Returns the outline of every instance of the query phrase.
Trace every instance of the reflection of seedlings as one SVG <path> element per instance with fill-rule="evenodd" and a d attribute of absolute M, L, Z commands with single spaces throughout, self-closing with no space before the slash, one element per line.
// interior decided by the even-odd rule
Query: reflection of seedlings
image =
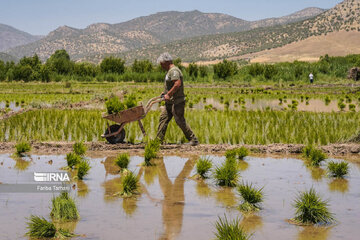
<path fill-rule="evenodd" d="M 87 184 L 83 181 L 79 180 L 77 183 L 78 190 L 77 191 L 77 195 L 80 197 L 85 197 L 89 192 L 89 190 Z"/>
<path fill-rule="evenodd" d="M 253 214 L 249 215 L 250 214 L 246 214 L 242 220 L 240 224 L 246 232 L 254 231 L 257 229 L 261 228 L 263 224 L 262 219 L 261 217 Z"/>
<path fill-rule="evenodd" d="M 138 187 L 138 180 L 134 173 L 131 171 L 125 171 L 124 174 L 122 181 L 120 196 L 121 195 L 124 197 L 129 197 L 136 193 L 137 193 Z"/>
<path fill-rule="evenodd" d="M 329 184 L 329 190 L 333 192 L 339 192 L 344 193 L 348 192 L 349 188 L 349 183 L 347 179 L 339 178 L 335 178 L 337 179 L 333 179 Z"/>
<path fill-rule="evenodd" d="M 208 173 L 212 167 L 212 161 L 206 158 L 201 158 L 197 161 L 196 166 L 196 171 L 199 176 L 204 179 L 204 178 L 208 178 Z"/>
<path fill-rule="evenodd" d="M 232 239 L 241 240 L 245 240 L 250 239 L 250 235 L 247 234 L 239 224 L 240 220 L 237 218 L 231 221 L 229 221 L 225 215 L 223 219 L 219 217 L 217 222 L 215 224 L 216 231 L 215 234 L 217 240 L 228 240 Z"/>
<path fill-rule="evenodd" d="M 328 210 L 328 202 L 321 199 L 320 197 L 312 187 L 309 191 L 302 192 L 296 197 L 294 206 L 296 209 L 295 218 L 293 219 L 295 223 L 308 225 L 313 224 L 328 224 L 333 222 L 334 220 L 333 214 Z"/>
<path fill-rule="evenodd" d="M 31 162 L 29 161 L 24 160 L 20 158 L 17 158 L 15 159 L 16 163 L 14 167 L 16 169 L 20 171 L 25 171 L 29 166 Z"/>
<path fill-rule="evenodd" d="M 158 168 L 155 166 L 151 166 L 153 167 L 148 167 L 144 169 L 144 180 L 148 186 L 149 185 L 150 185 L 154 183 L 155 179 L 158 174 Z"/>
<path fill-rule="evenodd" d="M 331 227 L 321 227 L 309 226 L 305 226 L 303 230 L 300 232 L 299 233 L 297 240 L 310 240 L 308 239 L 317 240 L 327 240 L 329 235 L 329 229 L 330 231 Z"/>
<path fill-rule="evenodd" d="M 330 176 L 337 178 L 342 178 L 346 175 L 348 174 L 349 170 L 349 164 L 346 162 L 342 162 L 338 163 L 333 161 L 330 161 L 327 166 Z"/>
<path fill-rule="evenodd" d="M 118 156 L 115 161 L 116 165 L 120 167 L 122 169 L 126 169 L 128 167 L 130 160 L 129 154 L 128 153 L 124 153 L 119 155 Z"/>
<path fill-rule="evenodd" d="M 86 150 L 86 146 L 81 142 L 77 142 L 73 145 L 73 149 L 74 153 L 80 156 L 83 156 L 85 154 Z"/>
<path fill-rule="evenodd" d="M 79 218 L 79 213 L 78 213 L 76 205 L 73 198 L 71 198 L 67 192 L 63 192 L 57 197 L 53 197 L 52 200 L 52 210 L 50 214 L 51 217 L 56 220 L 63 221 L 75 220 Z"/>
<path fill-rule="evenodd" d="M 124 198 L 122 204 L 123 209 L 126 215 L 131 216 L 136 212 L 137 206 L 137 199 L 135 198 Z"/>
<path fill-rule="evenodd" d="M 257 211 L 261 209 L 261 206 L 260 206 L 263 201 L 263 191 L 262 193 L 263 188 L 257 189 L 253 187 L 251 183 L 243 183 L 237 187 L 238 192 L 242 199 L 242 203 L 240 204 L 239 208 L 241 211 L 248 212 Z"/>
<path fill-rule="evenodd" d="M 320 181 L 325 175 L 326 171 L 323 169 L 318 167 L 314 167 L 310 166 L 309 168 L 311 175 L 312 179 L 316 181 Z"/>
<path fill-rule="evenodd" d="M 19 156 L 23 156 L 23 154 L 30 151 L 31 149 L 31 147 L 29 143 L 25 141 L 21 141 L 23 142 L 20 142 L 15 145 L 16 153 Z"/>
<path fill-rule="evenodd" d="M 87 175 L 90 169 L 91 168 L 88 160 L 84 159 L 82 159 L 79 164 L 78 167 L 78 171 L 77 175 L 78 179 L 83 180 L 83 177 Z"/>
<path fill-rule="evenodd" d="M 239 161 L 238 165 L 238 169 L 241 171 L 245 171 L 249 166 L 249 164 L 245 161 Z"/>
<path fill-rule="evenodd" d="M 216 191 L 214 195 L 217 202 L 220 203 L 226 207 L 234 207 L 238 205 L 238 200 L 235 195 L 231 188 L 222 188 L 217 191 Z"/>
<path fill-rule="evenodd" d="M 236 167 L 236 160 L 233 158 L 227 158 L 223 164 L 219 167 L 215 168 L 214 176 L 217 184 L 221 186 L 225 186 L 232 187 L 236 186 L 238 178 L 239 178 L 239 173 Z"/>
<path fill-rule="evenodd" d="M 58 239 L 75 236 L 74 234 L 69 232 L 69 231 L 62 229 L 61 228 L 57 229 L 54 224 L 46 220 L 45 218 L 32 215 L 31 216 L 29 220 L 31 221 L 27 223 L 29 231 L 25 234 L 33 238 L 54 238 Z"/>
<path fill-rule="evenodd" d="M 196 191 L 198 195 L 198 196 L 203 197 L 208 197 L 210 196 L 212 191 L 211 190 L 207 184 L 203 181 L 198 181 L 196 187 Z"/>

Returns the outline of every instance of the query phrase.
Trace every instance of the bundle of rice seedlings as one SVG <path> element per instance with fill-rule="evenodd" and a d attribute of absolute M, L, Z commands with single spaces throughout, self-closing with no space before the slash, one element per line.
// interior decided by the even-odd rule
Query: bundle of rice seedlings
<path fill-rule="evenodd" d="M 247 156 L 249 155 L 249 152 L 247 148 L 243 146 L 241 147 L 236 150 L 238 159 L 241 160 L 242 160 Z"/>
<path fill-rule="evenodd" d="M 30 143 L 26 142 L 27 141 L 23 141 L 18 143 L 15 145 L 16 150 L 16 154 L 19 156 L 21 156 L 25 153 L 30 151 L 31 150 L 31 146 Z"/>
<path fill-rule="evenodd" d="M 235 149 L 230 149 L 225 152 L 225 157 L 228 158 L 236 158 L 237 152 L 237 150 Z"/>
<path fill-rule="evenodd" d="M 79 218 L 79 213 L 78 213 L 76 205 L 74 201 L 69 195 L 67 192 L 63 192 L 57 197 L 53 197 L 52 200 L 52 210 L 50 214 L 51 217 L 56 220 L 63 221 L 75 220 Z"/>
<path fill-rule="evenodd" d="M 120 195 L 122 195 L 124 197 L 129 197 L 136 193 L 138 189 L 138 180 L 136 176 L 132 171 L 127 171 L 129 172 L 123 172 L 125 173 L 122 180 L 121 190 Z"/>
<path fill-rule="evenodd" d="M 208 178 L 208 173 L 212 167 L 212 161 L 206 158 L 201 158 L 197 161 L 196 166 L 196 171 L 198 175 L 202 178 Z"/>
<path fill-rule="evenodd" d="M 217 184 L 221 186 L 225 186 L 232 187 L 236 186 L 239 177 L 239 173 L 237 169 L 236 162 L 237 161 L 233 158 L 227 158 L 225 162 L 219 167 L 216 167 L 214 172 L 214 176 Z"/>
<path fill-rule="evenodd" d="M 74 153 L 80 156 L 86 155 L 85 154 L 86 150 L 86 146 L 81 142 L 77 142 L 73 145 L 73 149 Z"/>
<path fill-rule="evenodd" d="M 160 147 L 160 141 L 157 139 L 153 139 L 155 140 L 151 140 L 146 144 L 145 149 L 145 165 L 147 166 L 151 166 L 152 164 L 150 163 L 151 159 L 156 158 L 157 156 L 157 152 L 159 151 Z"/>
<path fill-rule="evenodd" d="M 260 210 L 261 208 L 260 204 L 263 202 L 263 191 L 262 193 L 263 188 L 257 189 L 253 187 L 251 183 L 243 183 L 237 187 L 238 192 L 242 199 L 242 202 L 239 207 L 241 211 L 247 212 L 256 211 Z"/>
<path fill-rule="evenodd" d="M 348 174 L 349 170 L 349 164 L 346 162 L 342 162 L 338 163 L 333 161 L 330 161 L 327 167 L 330 174 L 330 176 L 338 178 L 342 178 L 346 175 Z"/>
<path fill-rule="evenodd" d="M 78 179 L 82 180 L 85 175 L 87 175 L 91 167 L 90 166 L 89 161 L 85 159 L 81 159 L 81 160 L 78 166 L 78 171 L 77 175 Z"/>
<path fill-rule="evenodd" d="M 81 162 L 82 159 L 81 156 L 80 156 L 76 154 L 71 152 L 72 153 L 68 153 L 66 156 L 67 163 L 69 168 L 72 168 Z"/>
<path fill-rule="evenodd" d="M 231 221 L 229 221 L 225 214 L 224 219 L 223 219 L 219 217 L 217 222 L 215 223 L 215 227 L 217 231 L 216 233 L 215 231 L 215 236 L 217 240 L 246 240 L 250 239 L 251 235 L 247 234 L 240 225 L 240 220 L 237 218 Z"/>
<path fill-rule="evenodd" d="M 315 148 L 311 145 L 307 145 L 307 146 L 303 148 L 303 154 L 305 158 L 309 158 L 311 153 L 314 149 Z"/>
<path fill-rule="evenodd" d="M 321 199 L 320 197 L 312 187 L 309 191 L 301 192 L 295 200 L 294 206 L 296 209 L 295 218 L 293 219 L 296 223 L 305 224 L 328 224 L 333 222 L 334 220 L 333 214 L 328 210 L 328 202 Z"/>
<path fill-rule="evenodd" d="M 123 169 L 127 168 L 130 161 L 130 157 L 128 153 L 124 153 L 119 155 L 118 155 L 115 161 L 116 165 L 120 167 L 122 169 Z"/>
<path fill-rule="evenodd" d="M 308 160 L 310 165 L 313 166 L 320 166 L 321 162 L 323 162 L 327 157 L 325 153 L 324 153 L 319 149 L 315 148 L 311 145 L 307 145 L 303 150 L 303 153 L 304 157 Z"/>
<path fill-rule="evenodd" d="M 47 238 L 52 238 L 61 239 L 75 236 L 74 234 L 69 232 L 69 231 L 62 229 L 57 229 L 54 224 L 46 220 L 45 218 L 32 215 L 31 216 L 29 220 L 31 221 L 27 223 L 29 231 L 26 233 L 29 237 L 34 238 L 42 238 L 40 239 Z"/>

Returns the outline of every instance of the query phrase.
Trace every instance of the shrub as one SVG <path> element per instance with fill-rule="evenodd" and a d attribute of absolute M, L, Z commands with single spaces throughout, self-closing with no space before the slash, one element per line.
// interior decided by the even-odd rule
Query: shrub
<path fill-rule="evenodd" d="M 90 169 L 91 168 L 89 163 L 88 160 L 84 159 L 82 159 L 79 164 L 78 167 L 78 174 L 77 172 L 78 179 L 82 180 L 84 176 L 86 176 L 88 173 Z"/>
<path fill-rule="evenodd" d="M 73 145 L 73 149 L 74 153 L 80 156 L 83 156 L 85 154 L 86 150 L 86 146 L 81 142 L 77 142 Z"/>
<path fill-rule="evenodd" d="M 240 220 L 237 218 L 229 222 L 226 216 L 223 219 L 219 217 L 217 222 L 215 223 L 215 227 L 217 231 L 215 234 L 217 240 L 248 240 L 250 237 L 243 229 L 240 225 Z"/>
<path fill-rule="evenodd" d="M 126 153 L 122 154 L 118 155 L 118 156 L 115 161 L 116 165 L 117 165 L 121 168 L 123 169 L 127 168 L 130 161 L 130 159 L 129 154 Z"/>
<path fill-rule="evenodd" d="M 206 178 L 208 177 L 207 175 L 211 168 L 212 168 L 212 164 L 211 160 L 205 158 L 201 158 L 197 161 L 196 166 L 197 175 L 198 173 L 202 178 Z"/>
<path fill-rule="evenodd" d="M 52 200 L 52 210 L 50 214 L 50 216 L 54 218 L 55 220 L 66 221 L 71 220 L 75 220 L 79 218 L 79 213 L 78 213 L 76 205 L 74 201 L 69 195 L 67 192 L 63 192 L 57 197 L 53 197 Z"/>
<path fill-rule="evenodd" d="M 15 145 L 16 151 L 16 152 L 18 155 L 22 155 L 22 154 L 30 151 L 31 149 L 31 147 L 29 143 L 24 141 L 23 141 L 21 142 L 20 142 Z"/>
<path fill-rule="evenodd" d="M 242 198 L 242 202 L 239 207 L 240 209 L 241 210 L 246 212 L 251 211 L 257 211 L 261 209 L 260 205 L 263 201 L 263 196 L 262 189 L 264 188 L 257 189 L 252 186 L 252 184 L 247 183 L 243 183 L 237 187 L 238 192 Z"/>
<path fill-rule="evenodd" d="M 330 161 L 327 166 L 329 173 L 330 171 L 330 176 L 338 178 L 342 178 L 346 175 L 348 174 L 349 170 L 349 164 L 346 162 L 342 162 L 338 163 L 333 161 Z"/>
<path fill-rule="evenodd" d="M 299 223 L 304 224 L 325 224 L 333 222 L 334 220 L 333 214 L 328 210 L 328 201 L 323 201 L 313 188 L 309 189 L 311 190 L 300 193 L 295 200 L 294 206 L 296 209 L 295 217 L 294 220 Z"/>

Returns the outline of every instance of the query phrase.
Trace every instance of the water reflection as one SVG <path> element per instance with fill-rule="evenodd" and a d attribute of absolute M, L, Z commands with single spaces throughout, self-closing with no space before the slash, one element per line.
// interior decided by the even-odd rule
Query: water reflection
<path fill-rule="evenodd" d="M 106 181 L 102 184 L 102 186 L 104 189 L 104 199 L 106 202 L 110 202 L 114 201 L 118 199 L 118 196 L 115 195 L 121 191 L 121 178 L 120 176 Z"/>
<path fill-rule="evenodd" d="M 235 194 L 234 193 L 232 188 L 228 187 L 221 187 L 223 188 L 219 188 L 214 194 L 214 195 L 216 202 L 221 204 L 226 207 L 233 207 L 238 205 L 238 201 Z"/>
<path fill-rule="evenodd" d="M 311 176 L 313 180 L 318 182 L 321 181 L 324 176 L 325 176 L 326 172 L 325 170 L 319 167 L 308 167 L 309 171 L 310 169 Z"/>
<path fill-rule="evenodd" d="M 238 166 L 238 168 L 240 171 L 244 171 L 248 169 L 249 165 L 249 163 L 245 161 L 239 161 Z"/>
<path fill-rule="evenodd" d="M 158 175 L 158 167 L 156 166 L 149 166 L 144 169 L 144 180 L 148 186 L 152 185 L 155 181 L 155 180 Z"/>
<path fill-rule="evenodd" d="M 329 185 L 329 190 L 332 192 L 338 192 L 345 193 L 349 191 L 349 181 L 346 179 L 338 178 L 340 179 L 333 179 L 333 180 L 329 182 L 328 187 Z"/>
<path fill-rule="evenodd" d="M 126 215 L 131 216 L 136 212 L 137 208 L 137 203 L 138 199 L 135 197 L 132 197 L 128 198 L 123 198 L 122 202 L 122 206 L 124 211 Z"/>
<path fill-rule="evenodd" d="M 77 183 L 77 196 L 80 197 L 86 197 L 88 195 L 89 191 L 89 189 L 86 183 L 82 180 L 78 180 Z"/>
<path fill-rule="evenodd" d="M 196 188 L 196 192 L 199 197 L 203 197 L 206 198 L 211 196 L 212 192 L 212 191 L 206 183 L 206 182 L 202 180 L 198 180 L 200 181 L 197 181 Z"/>
<path fill-rule="evenodd" d="M 299 232 L 297 240 L 310 240 L 308 239 L 315 240 L 325 240 L 329 238 L 330 232 L 331 227 L 321 227 L 309 226 L 305 226 L 307 227 L 303 227 L 302 226 L 303 230 Z"/>
<path fill-rule="evenodd" d="M 242 220 L 240 223 L 240 224 L 246 232 L 254 232 L 259 229 L 261 229 L 263 225 L 263 221 L 261 216 L 250 214 L 252 215 L 244 215 Z"/>
<path fill-rule="evenodd" d="M 105 172 L 106 172 L 106 176 L 111 175 L 115 175 L 119 174 L 120 170 L 120 166 L 119 168 L 115 163 L 115 161 L 116 157 L 107 157 L 102 163 L 104 164 Z"/>

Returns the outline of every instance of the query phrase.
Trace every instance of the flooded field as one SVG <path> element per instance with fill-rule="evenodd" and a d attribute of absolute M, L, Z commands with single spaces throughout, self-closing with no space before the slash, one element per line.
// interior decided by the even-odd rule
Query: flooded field
<path fill-rule="evenodd" d="M 238 165 L 242 181 L 252 182 L 256 187 L 264 187 L 263 191 L 265 196 L 263 209 L 252 215 L 243 216 L 237 208 L 240 202 L 236 189 L 215 186 L 214 180 L 198 181 L 191 178 L 195 173 L 195 164 L 199 156 L 166 156 L 156 160 L 156 166 L 142 168 L 143 156 L 131 156 L 129 168 L 137 174 L 141 182 L 140 194 L 130 198 L 123 198 L 119 196 L 121 181 L 119 169 L 114 163 L 115 156 L 106 156 L 89 158 L 92 167 L 88 176 L 82 181 L 74 181 L 75 186 L 71 193 L 77 203 L 80 216 L 80 221 L 67 223 L 64 227 L 69 229 L 80 235 L 77 239 L 213 239 L 216 219 L 225 215 L 230 219 L 241 218 L 241 224 L 247 232 L 253 233 L 251 239 L 313 239 L 320 240 L 343 239 L 357 239 L 360 233 L 359 223 L 360 211 L 359 201 L 360 197 L 360 165 L 350 162 L 350 176 L 340 180 L 333 180 L 326 175 L 325 166 L 318 168 L 307 168 L 303 160 L 294 158 L 248 157 Z M 0 193 L 0 220 L 1 226 L 0 239 L 25 239 L 27 217 L 32 214 L 42 216 L 49 219 L 52 193 Z M 25 183 L 31 178 L 34 171 L 43 172 L 58 171 L 67 165 L 64 155 L 33 155 L 22 160 L 14 160 L 10 154 L 0 154 L 0 184 Z M 289 224 L 286 220 L 294 216 L 293 200 L 300 191 L 308 190 L 313 186 L 322 197 L 329 200 L 329 210 L 335 214 L 336 224 L 325 227 L 302 227 Z M 208 156 L 216 166 L 224 161 L 225 157 L 212 155 Z"/>

